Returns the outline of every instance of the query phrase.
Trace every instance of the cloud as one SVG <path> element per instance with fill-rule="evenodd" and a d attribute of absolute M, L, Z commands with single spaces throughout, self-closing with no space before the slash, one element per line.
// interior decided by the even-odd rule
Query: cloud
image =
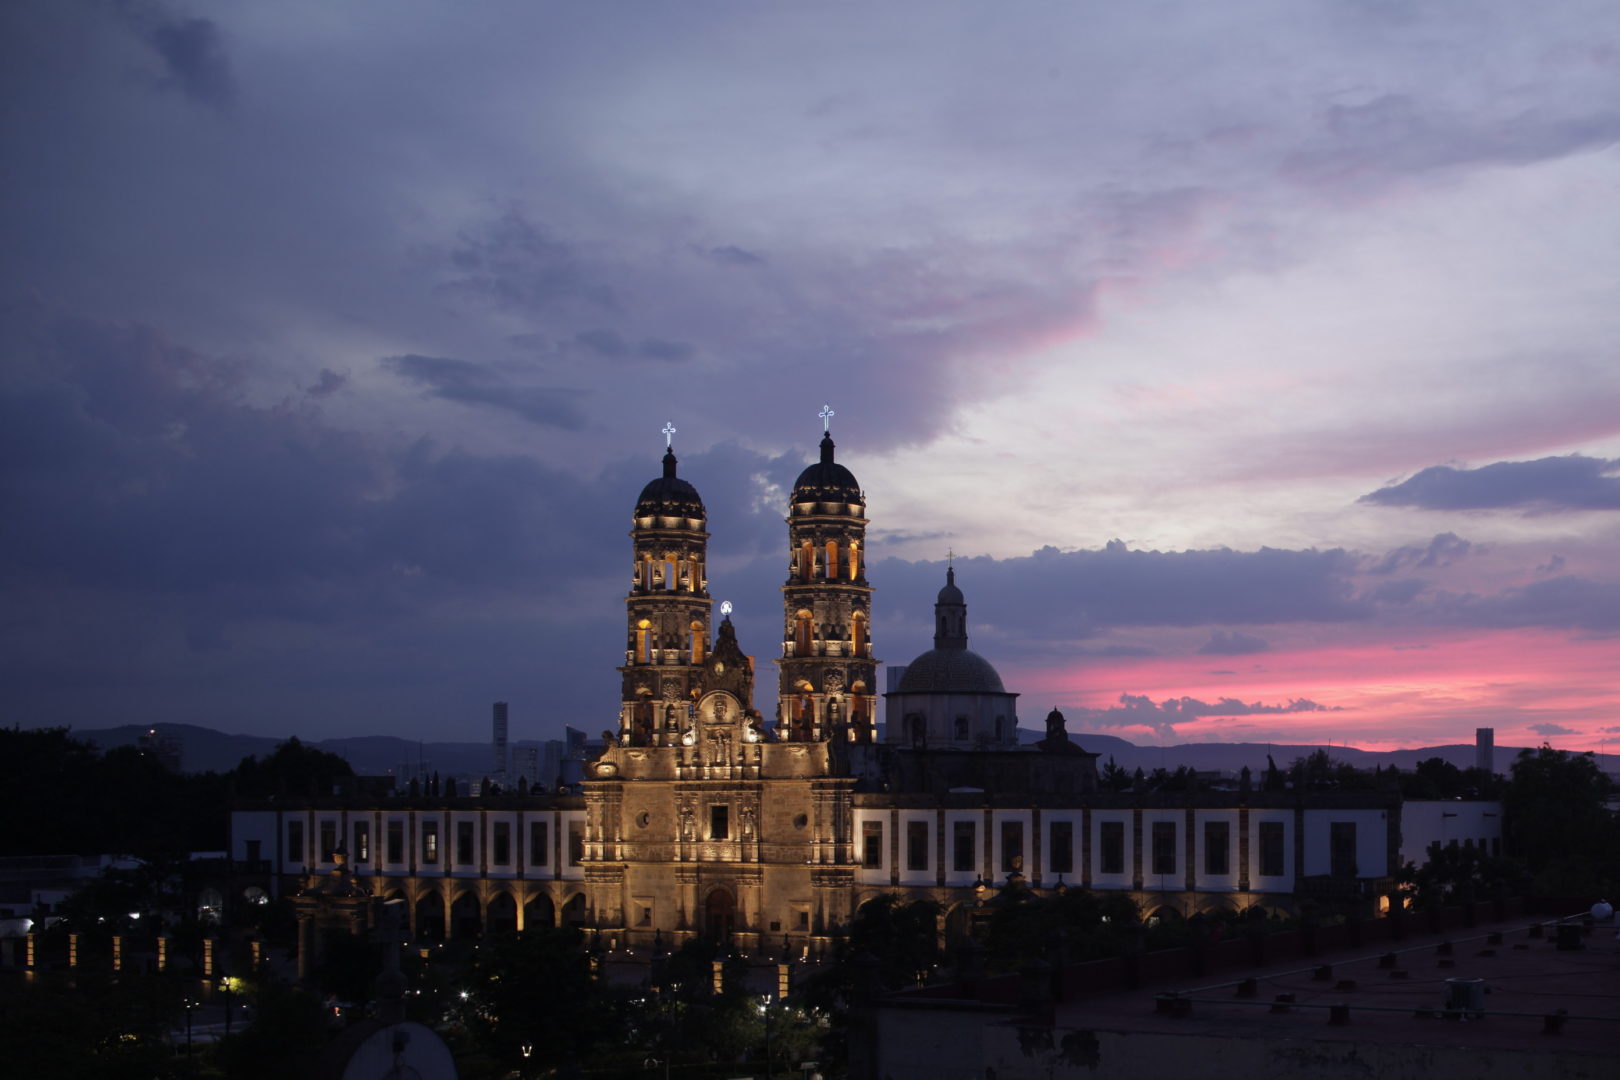
<path fill-rule="evenodd" d="M 689 360 L 695 354 L 695 348 L 689 343 L 653 338 L 644 339 L 634 346 L 613 330 L 599 328 L 575 334 L 575 341 L 600 356 L 615 359 L 634 357 L 674 362 Z"/>
<path fill-rule="evenodd" d="M 1574 454 L 1528 461 L 1500 462 L 1477 468 L 1432 466 L 1401 482 L 1362 496 L 1360 502 L 1436 510 L 1517 509 L 1527 513 L 1620 509 L 1620 460 L 1608 460 Z"/>
<path fill-rule="evenodd" d="M 1620 583 L 1563 575 L 1488 595 L 1442 592 L 1435 595 L 1432 613 L 1437 620 L 1445 623 L 1506 628 L 1527 627 L 1545 627 L 1603 632 L 1620 631 Z"/>
<path fill-rule="evenodd" d="M 155 82 L 160 89 L 177 89 L 186 97 L 201 104 L 224 108 L 232 103 L 236 87 L 220 27 L 211 19 L 171 13 L 158 3 L 133 3 L 125 1 L 117 4 L 128 23 L 164 64 L 165 75 Z"/>
<path fill-rule="evenodd" d="M 1253 654 L 1268 651 L 1270 647 L 1268 642 L 1261 638 L 1239 632 L 1213 629 L 1209 640 L 1196 651 L 1203 655 L 1223 655 L 1228 656 Z"/>
<path fill-rule="evenodd" d="M 514 209 L 464 232 L 447 257 L 452 276 L 440 289 L 450 296 L 480 299 L 500 310 L 534 314 L 562 305 L 577 304 L 600 310 L 615 310 L 618 306 L 613 288 L 595 280 L 571 245 L 553 238 L 543 226 L 529 220 L 522 212 Z"/>
<path fill-rule="evenodd" d="M 1150 696 L 1121 693 L 1118 705 L 1100 709 L 1075 708 L 1070 718 L 1097 727 L 1147 727 L 1162 735 L 1173 734 L 1176 726 L 1202 720 L 1231 718 L 1259 715 L 1276 715 L 1338 711 L 1305 698 L 1294 699 L 1280 705 L 1269 705 L 1259 702 L 1244 702 L 1231 698 L 1223 698 L 1215 702 L 1207 702 L 1191 697 L 1170 698 L 1155 702 Z"/>
<path fill-rule="evenodd" d="M 329 369 L 322 369 L 316 383 L 305 388 L 305 393 L 312 397 L 327 397 L 345 387 L 349 381 L 348 376 L 340 374 Z"/>
<path fill-rule="evenodd" d="M 1539 564 L 1535 567 L 1536 574 L 1558 574 L 1564 570 L 1566 563 L 1565 557 L 1560 554 L 1554 554 L 1545 563 Z"/>
<path fill-rule="evenodd" d="M 1554 723 L 1536 723 L 1528 726 L 1531 731 L 1544 736 L 1558 736 L 1579 734 L 1576 730 Z"/>
<path fill-rule="evenodd" d="M 1368 570 L 1373 574 L 1389 573 L 1406 568 L 1438 568 L 1447 566 L 1467 556 L 1473 549 L 1472 544 L 1453 533 L 1436 534 L 1425 547 L 1405 546 L 1393 549 Z"/>
<path fill-rule="evenodd" d="M 514 386 L 496 371 L 486 366 L 451 358 L 412 355 L 382 358 L 383 365 L 408 381 L 423 387 L 430 396 L 471 405 L 484 405 L 512 412 L 533 423 L 578 431 L 586 422 L 579 404 L 585 393 L 575 389 Z"/>
<path fill-rule="evenodd" d="M 699 250 L 707 258 L 722 265 L 743 266 L 763 265 L 766 261 L 764 257 L 736 246 L 728 245 Z"/>

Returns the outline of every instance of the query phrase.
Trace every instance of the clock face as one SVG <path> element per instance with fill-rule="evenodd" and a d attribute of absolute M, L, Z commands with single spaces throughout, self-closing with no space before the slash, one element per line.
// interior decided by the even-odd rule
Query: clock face
<path fill-rule="evenodd" d="M 713 669 L 716 674 L 723 674 L 725 670 L 725 667 L 724 663 L 720 661 L 716 661 L 713 666 Z"/>

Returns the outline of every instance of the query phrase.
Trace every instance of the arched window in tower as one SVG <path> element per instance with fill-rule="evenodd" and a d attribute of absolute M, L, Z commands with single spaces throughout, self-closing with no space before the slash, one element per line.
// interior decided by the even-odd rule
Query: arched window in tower
<path fill-rule="evenodd" d="M 850 541 L 847 572 L 850 581 L 856 581 L 859 576 L 860 554 L 860 541 Z"/>
<path fill-rule="evenodd" d="M 676 560 L 671 556 L 666 555 L 661 562 L 662 588 L 672 591 L 676 588 Z"/>
<path fill-rule="evenodd" d="M 866 620 L 864 614 L 860 612 L 856 612 L 852 615 L 851 624 L 852 655 L 856 657 L 866 657 L 868 650 Z"/>
<path fill-rule="evenodd" d="M 794 655 L 802 657 L 812 655 L 813 626 L 811 612 L 801 609 L 795 616 Z"/>
<path fill-rule="evenodd" d="M 815 559 L 812 545 L 809 540 L 805 540 L 801 546 L 799 556 L 799 579 L 805 583 L 813 580 L 815 573 Z"/>
<path fill-rule="evenodd" d="M 705 637 L 701 622 L 693 621 L 690 625 L 690 663 L 695 664 L 700 664 L 704 662 Z"/>
<path fill-rule="evenodd" d="M 652 658 L 652 638 L 649 619 L 640 619 L 636 625 L 635 650 L 635 663 L 650 663 Z"/>
<path fill-rule="evenodd" d="M 644 591 L 651 590 L 653 582 L 652 558 L 650 554 L 645 554 L 642 559 L 640 571 L 640 586 Z"/>
<path fill-rule="evenodd" d="M 825 545 L 825 576 L 827 580 L 834 581 L 839 577 L 838 560 L 838 544 L 834 541 L 827 541 Z"/>

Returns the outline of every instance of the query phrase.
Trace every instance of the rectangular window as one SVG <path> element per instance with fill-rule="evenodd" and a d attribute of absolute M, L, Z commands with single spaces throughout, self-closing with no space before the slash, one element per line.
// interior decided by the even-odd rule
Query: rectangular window
<path fill-rule="evenodd" d="M 1279 821 L 1264 821 L 1259 824 L 1258 830 L 1260 852 L 1258 874 L 1262 876 L 1277 877 L 1283 876 L 1285 872 L 1285 863 L 1284 824 Z"/>
<path fill-rule="evenodd" d="M 955 739 L 959 742 L 964 742 L 968 740 L 969 736 L 969 719 L 964 716 L 960 716 L 955 719 Z"/>
<path fill-rule="evenodd" d="M 287 823 L 287 858 L 289 862 L 301 863 L 304 859 L 304 823 L 300 821 L 292 821 Z"/>
<path fill-rule="evenodd" d="M 353 824 L 353 861 L 358 862 L 369 862 L 371 858 L 369 842 L 369 822 L 359 821 Z"/>
<path fill-rule="evenodd" d="M 578 866 L 583 864 L 585 856 L 584 829 L 584 822 L 575 820 L 568 823 L 569 866 Z"/>
<path fill-rule="evenodd" d="M 1053 874 L 1069 874 L 1073 872 L 1073 823 L 1069 821 L 1056 821 L 1051 824 L 1049 835 L 1048 854 L 1048 867 Z"/>
<path fill-rule="evenodd" d="M 1099 874 L 1117 875 L 1125 873 L 1125 823 L 1120 821 L 1103 821 L 1099 827 Z"/>
<path fill-rule="evenodd" d="M 338 843 L 338 837 L 337 822 L 329 820 L 322 820 L 319 824 L 319 853 L 322 861 L 331 862 Z"/>
<path fill-rule="evenodd" d="M 729 838 L 729 804 L 717 804 L 710 807 L 710 822 L 709 839 L 714 840 L 725 840 Z"/>
<path fill-rule="evenodd" d="M 1222 876 L 1230 874 L 1230 823 L 1225 821 L 1206 821 L 1204 831 L 1204 871 L 1207 876 Z"/>
<path fill-rule="evenodd" d="M 492 856 L 491 860 L 495 865 L 504 866 L 509 865 L 511 861 L 511 826 L 509 822 L 503 821 L 493 822 L 492 833 Z"/>
<path fill-rule="evenodd" d="M 955 821 L 953 825 L 953 870 L 960 872 L 967 872 L 976 870 L 976 827 L 973 821 Z"/>
<path fill-rule="evenodd" d="M 474 823 L 470 821 L 458 821 L 457 825 L 456 840 L 456 863 L 465 866 L 475 863 L 474 842 Z"/>
<path fill-rule="evenodd" d="M 1158 821 L 1152 823 L 1151 834 L 1152 873 L 1156 875 L 1171 875 L 1176 873 L 1177 860 L 1176 855 L 1176 837 L 1177 831 L 1175 822 Z"/>
<path fill-rule="evenodd" d="M 1358 876 L 1358 868 L 1356 856 L 1356 822 L 1330 822 L 1330 847 L 1331 865 L 1330 872 L 1332 876 L 1349 878 Z"/>
<path fill-rule="evenodd" d="M 928 850 L 929 831 L 927 822 L 914 820 L 906 822 L 907 852 L 907 871 L 926 871 L 929 865 Z"/>
<path fill-rule="evenodd" d="M 1022 822 L 1009 821 L 1001 823 L 1000 839 L 1001 871 L 1005 874 L 1023 871 L 1024 826 Z"/>
<path fill-rule="evenodd" d="M 529 856 L 528 861 L 530 866 L 543 867 L 549 865 L 549 836 L 548 821 L 530 821 L 529 826 Z"/>
<path fill-rule="evenodd" d="M 862 865 L 869 869 L 881 868 L 883 864 L 883 823 L 868 821 L 862 825 Z"/>
<path fill-rule="evenodd" d="M 422 864 L 437 864 L 439 860 L 439 842 L 438 829 L 439 823 L 435 821 L 423 821 L 421 826 Z"/>
<path fill-rule="evenodd" d="M 404 847 L 404 823 L 400 821 L 390 821 L 387 825 L 386 850 L 387 861 L 391 864 L 396 865 L 404 861 L 403 851 Z"/>

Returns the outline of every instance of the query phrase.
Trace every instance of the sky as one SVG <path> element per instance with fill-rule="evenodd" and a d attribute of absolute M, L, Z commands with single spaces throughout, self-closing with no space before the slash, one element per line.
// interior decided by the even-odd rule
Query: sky
<path fill-rule="evenodd" d="M 425 0 L 11 0 L 0 22 L 0 722 L 90 728 L 168 720 L 263 735 L 487 739 L 490 701 L 509 700 L 515 740 L 614 725 L 635 495 L 660 471 L 664 426 L 710 513 L 710 585 L 758 662 L 757 706 L 773 709 L 788 491 L 821 437 L 820 409 L 868 498 L 875 653 L 900 664 L 931 646 L 932 603 L 950 553 L 969 606 L 971 646 L 996 664 L 1030 728 L 1057 705 L 1079 741 L 1097 731 L 1152 745 L 1211 741 L 1336 742 L 1377 749 L 1469 742 L 1486 725 L 1500 744 L 1611 751 L 1620 736 L 1620 12 L 1612 0 L 1161 0 L 1139 3 L 429 2 Z"/>

